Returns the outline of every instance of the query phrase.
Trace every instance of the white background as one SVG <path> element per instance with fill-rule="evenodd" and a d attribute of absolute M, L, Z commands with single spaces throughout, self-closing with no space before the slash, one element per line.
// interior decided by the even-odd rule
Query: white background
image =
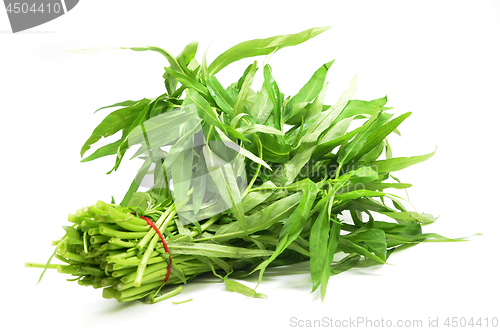
<path fill-rule="evenodd" d="M 2 236 L 0 243 L 3 256 L 0 277 L 2 301 L 8 305 L 0 321 L 11 329 L 48 328 L 53 330 L 110 329 L 158 330 L 211 328 L 248 330 L 258 328 L 281 330 L 291 328 L 290 319 L 345 319 L 363 317 L 380 320 L 419 319 L 439 318 L 441 326 L 446 317 L 500 317 L 498 270 L 499 141 L 500 41 L 500 1 L 188 1 L 111 1 L 85 0 L 63 17 L 22 33 L 12 34 L 5 11 L 0 8 L 0 75 L 2 204 L 1 208 Z M 224 285 L 212 277 L 203 277 L 188 286 L 173 302 L 193 298 L 192 302 L 176 306 L 169 300 L 153 306 L 138 303 L 121 304 L 101 298 L 101 291 L 66 282 L 64 276 L 49 270 L 41 283 L 36 285 L 40 270 L 23 268 L 24 262 L 45 262 L 52 251 L 51 240 L 62 235 L 67 215 L 100 199 L 109 201 L 112 194 L 120 201 L 137 169 L 137 163 L 124 163 L 118 172 L 106 176 L 114 161 L 112 156 L 88 163 L 80 163 L 79 148 L 108 111 L 92 114 L 97 108 L 123 100 L 157 96 L 164 92 L 162 74 L 166 61 L 158 53 L 140 53 L 124 50 L 87 54 L 72 54 L 66 50 L 102 46 L 161 46 L 176 55 L 193 38 L 200 37 L 198 60 L 209 45 L 208 62 L 226 49 L 245 40 L 295 32 L 329 24 L 332 29 L 299 46 L 283 49 L 274 55 L 270 63 L 281 90 L 290 95 L 295 94 L 321 64 L 336 59 L 329 73 L 328 102 L 334 102 L 355 74 L 359 74 L 356 99 L 370 100 L 386 95 L 397 116 L 410 110 L 414 114 L 399 127 L 403 137 L 390 136 L 395 156 L 408 156 L 438 151 L 431 160 L 395 174 L 404 181 L 415 184 L 409 191 L 411 203 L 420 211 L 442 216 L 423 230 L 451 237 L 469 236 L 479 232 L 485 234 L 461 243 L 425 243 L 390 256 L 389 265 L 373 268 L 359 268 L 331 278 L 323 305 L 316 294 L 310 294 L 311 283 L 306 265 L 283 271 L 270 269 L 257 291 L 268 294 L 268 300 L 254 299 L 226 291 Z M 229 66 L 217 75 L 224 85 L 234 82 L 253 58 Z M 255 285 L 255 276 L 246 284 Z"/>

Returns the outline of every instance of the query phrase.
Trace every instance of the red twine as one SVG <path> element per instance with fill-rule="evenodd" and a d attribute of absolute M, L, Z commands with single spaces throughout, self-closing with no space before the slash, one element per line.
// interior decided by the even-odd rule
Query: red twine
<path fill-rule="evenodd" d="M 169 255 L 169 261 L 168 265 L 166 278 L 164 280 L 165 284 L 169 278 L 171 271 L 172 260 L 168 249 L 167 244 L 163 237 L 163 236 L 159 230 L 156 226 L 149 218 L 143 216 L 139 216 L 144 220 L 156 231 L 160 238 L 163 243 L 165 250 Z"/>

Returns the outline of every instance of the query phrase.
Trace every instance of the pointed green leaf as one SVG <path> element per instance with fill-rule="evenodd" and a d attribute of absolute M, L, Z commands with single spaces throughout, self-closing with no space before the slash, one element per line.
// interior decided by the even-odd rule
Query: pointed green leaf
<path fill-rule="evenodd" d="M 242 134 L 246 136 L 254 133 L 261 132 L 261 133 L 274 134 L 280 136 L 284 135 L 283 131 L 278 130 L 273 127 L 265 125 L 257 124 L 251 124 L 246 126 L 235 129 Z"/>
<path fill-rule="evenodd" d="M 216 130 L 224 144 L 228 147 L 240 154 L 253 161 L 269 169 L 269 171 L 273 169 L 264 161 L 263 160 L 244 148 L 236 144 L 227 137 L 220 129 L 216 127 Z"/>
<path fill-rule="evenodd" d="M 329 27 L 317 27 L 294 34 L 276 36 L 264 39 L 257 39 L 243 42 L 231 48 L 220 55 L 209 65 L 208 72 L 209 76 L 212 76 L 228 65 L 239 60 L 250 57 L 269 54 L 274 51 L 285 47 L 297 45 L 308 40 L 317 35 L 331 28 Z"/>
<path fill-rule="evenodd" d="M 274 176 L 273 181 L 279 186 L 285 186 L 293 182 L 303 167 L 310 159 L 317 145 L 317 141 L 319 136 L 342 111 L 355 90 L 356 80 L 356 75 L 350 85 L 337 102 L 337 103 L 328 110 L 323 112 L 319 115 L 300 140 L 297 147 L 297 152 L 293 158 L 284 165 L 283 170 Z"/>
<path fill-rule="evenodd" d="M 331 229 L 329 234 L 327 254 L 325 260 L 325 265 L 322 272 L 321 283 L 321 300 L 323 301 L 326 294 L 327 285 L 331 274 L 330 268 L 334 257 L 334 255 L 337 249 L 340 236 L 341 224 L 337 220 L 331 221 Z"/>
<path fill-rule="evenodd" d="M 244 231 L 247 231 L 247 223 L 241 199 L 241 193 L 236 181 L 236 177 L 232 168 L 231 164 L 226 162 L 213 153 L 207 146 L 203 146 L 203 152 L 208 171 L 211 177 L 218 189 L 218 192 L 228 207 L 229 206 L 233 215 L 238 221 Z"/>
<path fill-rule="evenodd" d="M 239 114 L 244 112 L 244 105 L 248 97 L 250 88 L 252 84 L 255 74 L 257 70 L 257 64 L 255 60 L 250 69 L 244 80 L 234 104 L 232 116 L 236 116 Z"/>
<path fill-rule="evenodd" d="M 323 87 L 328 70 L 334 62 L 333 60 L 329 62 L 322 65 L 313 75 L 310 79 L 290 101 L 291 104 L 293 104 L 305 102 L 309 102 L 316 98 Z"/>
<path fill-rule="evenodd" d="M 227 275 L 224 279 L 224 280 L 227 290 L 238 293 L 242 294 L 248 297 L 259 298 L 267 298 L 266 294 L 261 293 L 257 293 L 255 290 L 248 287 L 238 282 L 231 280 L 227 279 Z"/>
<path fill-rule="evenodd" d="M 188 88 L 191 88 L 195 90 L 199 93 L 204 96 L 205 100 L 209 96 L 209 92 L 206 87 L 206 86 L 192 78 L 187 76 L 183 73 L 179 72 L 167 67 L 164 67 L 165 71 L 171 76 L 173 77 L 183 85 Z"/>
<path fill-rule="evenodd" d="M 216 112 L 212 108 L 209 103 L 194 90 L 190 90 L 186 97 L 185 102 L 186 105 L 193 104 L 196 106 L 199 115 L 204 121 L 213 126 L 218 128 L 223 131 L 228 131 L 230 135 L 234 137 L 242 140 L 249 141 L 248 139 L 234 129 L 227 125 L 221 122 L 217 117 Z"/>
<path fill-rule="evenodd" d="M 174 198 L 181 202 L 187 198 L 188 194 L 191 184 L 193 161 L 193 137 L 191 137 L 189 142 L 186 147 L 179 154 L 175 159 L 171 166 L 171 173 L 174 190 Z"/>
<path fill-rule="evenodd" d="M 217 104 L 221 110 L 230 115 L 233 111 L 234 102 L 226 91 L 215 77 L 216 76 L 211 76 L 206 82 L 208 90 L 210 94 Z"/>
<path fill-rule="evenodd" d="M 431 157 L 436 153 L 434 152 L 427 154 L 418 156 L 393 158 L 385 160 L 376 161 L 371 163 L 370 166 L 375 170 L 380 173 L 385 173 L 397 171 L 401 170 L 415 164 L 425 161 Z"/>
<path fill-rule="evenodd" d="M 328 206 L 326 203 L 321 209 L 319 215 L 314 219 L 309 238 L 310 267 L 313 286 L 311 291 L 313 292 L 318 288 L 321 283 L 324 268 L 327 255 L 328 241 L 328 236 L 330 228 L 330 223 L 327 211 Z"/>
<path fill-rule="evenodd" d="M 407 118 L 411 115 L 411 112 L 408 112 L 398 117 L 383 125 L 376 130 L 367 138 L 366 142 L 357 153 L 355 157 L 354 156 L 354 161 L 358 160 L 362 156 L 370 151 L 382 142 L 383 142 L 386 137 L 392 132 Z"/>
<path fill-rule="evenodd" d="M 144 99 L 134 104 L 134 105 L 119 109 L 109 114 L 94 130 L 91 135 L 81 148 L 81 156 L 83 156 L 90 146 L 100 140 L 101 138 L 110 136 L 123 129 L 130 127 L 141 113 L 151 101 L 150 99 Z"/>
<path fill-rule="evenodd" d="M 281 93 L 280 92 L 278 86 L 271 73 L 272 72 L 271 67 L 267 64 L 264 68 L 264 82 L 263 86 L 270 97 L 271 101 L 273 104 L 274 126 L 277 129 L 283 131 L 283 121 Z M 282 138 L 277 141 L 282 142 Z"/>

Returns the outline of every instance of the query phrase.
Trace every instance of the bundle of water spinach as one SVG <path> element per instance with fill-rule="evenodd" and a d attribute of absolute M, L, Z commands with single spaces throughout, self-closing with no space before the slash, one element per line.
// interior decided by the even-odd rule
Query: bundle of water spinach
<path fill-rule="evenodd" d="M 200 62 L 195 59 L 198 43 L 193 41 L 176 57 L 159 47 L 136 47 L 129 50 L 156 52 L 164 56 L 168 64 L 163 73 L 166 92 L 155 98 L 121 102 L 99 109 L 116 108 L 95 129 L 81 149 L 82 156 L 103 137 L 118 135 L 118 140 L 97 149 L 83 160 L 87 162 L 104 156 L 117 155 L 111 172 L 117 170 L 129 149 L 136 150 L 130 158 L 140 158 L 144 162 L 120 203 L 100 201 L 70 214 L 63 238 L 52 242 L 57 248 L 47 264 L 26 264 L 72 275 L 79 285 L 103 288 L 103 298 L 114 298 L 121 302 L 139 299 L 154 304 L 181 292 L 183 285 L 200 274 L 211 273 L 225 281 L 228 290 L 254 297 L 266 296 L 228 277 L 243 277 L 259 272 L 259 283 L 266 268 L 309 261 L 313 292 L 319 288 L 323 300 L 330 277 L 362 263 L 384 264 L 393 250 L 414 245 L 425 240 L 452 241 L 434 233 L 423 233 L 421 226 L 435 221 L 432 215 L 407 210 L 398 196 L 387 192 L 388 189 L 408 189 L 412 184 L 403 183 L 391 173 L 429 159 L 434 153 L 409 157 L 393 157 L 387 138 L 411 113 L 393 116 L 386 105 L 387 98 L 365 101 L 351 99 L 355 91 L 356 76 L 334 105 L 324 105 L 328 84 L 324 81 L 333 61 L 321 65 L 295 96 L 286 96 L 280 90 L 268 62 L 273 53 L 284 47 L 298 45 L 330 28 L 320 27 L 293 34 L 243 42 L 222 53 L 208 66 L 205 53 Z M 260 72 L 256 62 L 251 63 L 235 83 L 224 88 L 216 77 L 218 72 L 235 61 L 266 54 Z M 252 83 L 258 71 L 264 79 L 260 90 L 252 89 Z M 62 264 L 50 264 L 54 256 Z"/>

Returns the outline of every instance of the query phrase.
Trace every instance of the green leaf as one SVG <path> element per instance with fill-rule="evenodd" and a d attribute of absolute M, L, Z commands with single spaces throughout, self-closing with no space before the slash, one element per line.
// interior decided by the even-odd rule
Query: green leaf
<path fill-rule="evenodd" d="M 385 260 L 381 258 L 369 251 L 365 248 L 347 239 L 345 239 L 341 237 L 339 240 L 339 246 L 346 252 L 354 252 L 364 256 L 376 262 L 383 264 L 387 263 L 386 262 Z"/>
<path fill-rule="evenodd" d="M 339 165 L 339 170 L 344 165 L 354 158 L 359 151 L 361 147 L 367 140 L 370 130 L 380 115 L 378 111 L 380 107 L 375 107 L 373 111 L 369 120 L 363 124 L 361 131 L 355 136 L 355 138 L 339 151 L 337 161 Z"/>
<path fill-rule="evenodd" d="M 429 224 L 434 222 L 435 220 L 434 216 L 430 214 L 421 213 L 413 212 L 379 212 L 394 219 L 399 223 L 404 224 L 411 222 L 417 222 L 423 224 Z"/>
<path fill-rule="evenodd" d="M 387 248 L 385 232 L 383 230 L 374 228 L 370 228 L 356 233 L 344 236 L 344 238 L 348 239 L 356 243 L 364 243 L 368 249 L 370 251 L 376 255 L 376 256 L 385 261 L 386 257 Z"/>
<path fill-rule="evenodd" d="M 145 46 L 143 47 L 119 47 L 122 49 L 129 49 L 135 51 L 153 51 L 159 53 L 165 57 L 168 61 L 169 62 L 172 69 L 179 72 L 184 73 L 184 72 L 176 58 L 175 58 L 169 53 L 165 50 L 161 48 L 157 47 L 149 46 Z"/>
<path fill-rule="evenodd" d="M 321 113 L 299 141 L 296 154 L 291 160 L 285 163 L 281 172 L 277 172 L 273 180 L 278 186 L 285 186 L 293 182 L 303 167 L 310 159 L 317 145 L 317 141 L 319 136 L 342 111 L 355 90 L 356 80 L 356 75 L 350 85 L 339 99 L 336 104 L 326 111 Z"/>
<path fill-rule="evenodd" d="M 177 110 L 158 115 L 142 123 L 131 131 L 128 136 L 128 148 L 137 144 L 142 144 L 143 148 L 137 151 L 133 158 L 145 151 L 154 148 L 170 144 L 180 137 L 199 125 L 200 121 L 194 106 L 178 108 Z M 181 127 L 185 129 L 181 133 L 180 131 Z"/>
<path fill-rule="evenodd" d="M 171 198 L 171 194 L 170 189 L 168 186 L 167 169 L 163 166 L 164 158 L 160 157 L 155 161 L 155 167 L 153 176 L 154 182 L 153 186 L 147 192 L 157 201 L 164 202 Z"/>
<path fill-rule="evenodd" d="M 195 216 L 199 211 L 206 193 L 207 183 L 207 171 L 203 154 L 200 154 L 196 166 L 196 170 L 193 176 L 193 212 Z"/>
<path fill-rule="evenodd" d="M 244 112 L 244 105 L 247 100 L 249 93 L 250 88 L 252 84 L 254 76 L 257 70 L 257 64 L 255 60 L 250 69 L 244 80 L 234 104 L 232 116 L 236 116 Z"/>
<path fill-rule="evenodd" d="M 379 179 L 379 177 L 378 173 L 371 168 L 366 166 L 362 166 L 354 171 L 353 173 L 353 177 L 355 177 L 351 180 L 351 184 L 352 182 L 361 183 L 367 183 L 372 182 Z"/>
<path fill-rule="evenodd" d="M 287 124 L 296 125 L 301 124 L 304 122 L 308 122 L 317 117 L 322 110 L 324 105 L 324 100 L 328 86 L 327 82 L 323 87 L 323 89 L 319 92 L 318 96 L 314 99 L 313 103 L 307 104 L 303 107 L 301 106 L 305 103 L 294 104 L 292 107 L 292 117 L 286 121 Z M 286 119 L 290 114 L 284 118 Z"/>
<path fill-rule="evenodd" d="M 360 259 L 360 255 L 356 253 L 352 253 L 347 256 L 337 263 L 334 264 L 331 268 L 331 274 L 334 275 L 340 274 L 340 273 L 348 270 L 352 268 L 357 265 Z"/>
<path fill-rule="evenodd" d="M 128 107 L 133 106 L 147 99 L 143 99 L 138 101 L 128 100 L 121 102 L 116 103 L 112 105 L 102 107 L 96 110 L 94 113 L 98 112 L 100 110 L 108 108 L 121 107 L 119 106 Z"/>
<path fill-rule="evenodd" d="M 219 244 L 203 243 L 177 242 L 173 242 L 168 244 L 169 249 L 172 254 L 187 255 L 195 255 L 204 256 L 212 258 L 240 258 L 242 259 L 260 257 L 264 257 L 272 255 L 272 251 L 256 249 L 251 249 Z"/>
<path fill-rule="evenodd" d="M 385 141 L 382 141 L 372 149 L 368 152 L 360 157 L 357 161 L 358 164 L 367 164 L 376 161 L 382 154 L 384 150 L 385 146 Z"/>
<path fill-rule="evenodd" d="M 138 173 L 132 182 L 128 190 L 120 204 L 122 206 L 127 206 L 134 193 L 136 192 L 140 185 L 140 184 L 151 166 L 153 161 L 153 157 L 149 156 L 151 157 L 146 158 L 146 159 L 138 172 Z"/>
<path fill-rule="evenodd" d="M 151 109 L 155 108 L 156 103 L 161 99 L 165 97 L 165 93 L 155 99 L 150 101 L 141 111 L 130 126 L 130 131 L 134 130 L 134 129 L 142 124 L 146 119 Z M 120 145 L 118 149 L 116 158 L 115 165 L 112 170 L 108 172 L 109 175 L 113 170 L 117 170 L 127 150 L 129 149 L 128 138 L 126 138 Z"/>
<path fill-rule="evenodd" d="M 263 85 L 273 104 L 274 126 L 277 129 L 281 131 L 283 130 L 283 122 L 281 93 L 280 92 L 278 86 L 276 82 L 271 74 L 271 67 L 267 64 L 264 68 L 264 85 Z M 282 138 L 277 141 L 282 142 Z"/>
<path fill-rule="evenodd" d="M 241 199 L 241 193 L 236 181 L 236 177 L 232 168 L 231 164 L 226 162 L 213 153 L 207 146 L 203 146 L 203 152 L 209 174 L 214 182 L 218 189 L 218 193 L 220 194 L 227 206 L 229 206 L 233 215 L 241 226 L 245 232 L 247 229 L 247 221 L 244 212 L 243 205 Z"/>
<path fill-rule="evenodd" d="M 259 190 L 249 192 L 243 199 L 243 204 L 245 212 L 247 212 L 251 210 L 255 207 L 264 202 L 272 195 L 273 195 L 277 188 L 271 181 L 267 181 L 259 186 Z"/>
<path fill-rule="evenodd" d="M 352 100 L 349 101 L 344 109 L 323 133 L 318 140 L 318 146 L 314 152 L 314 159 L 318 159 L 338 146 L 344 144 L 365 128 L 358 128 L 346 134 L 344 134 L 352 121 L 359 118 L 363 118 L 373 113 L 375 107 L 379 107 L 382 110 L 390 109 L 383 107 L 387 101 L 387 98 L 381 98 L 370 101 Z"/>
<path fill-rule="evenodd" d="M 164 56 L 170 64 L 170 68 L 175 71 L 185 74 L 186 72 L 188 62 L 193 59 L 196 52 L 197 46 L 197 41 L 194 41 L 187 45 L 181 54 L 176 58 L 175 58 L 169 53 L 165 50 L 161 48 L 148 46 L 144 47 L 120 47 L 123 49 L 129 49 L 135 51 L 153 51 L 158 53 Z M 175 78 L 171 76 L 167 71 L 163 77 L 165 80 L 165 85 L 169 94 L 169 95 L 173 95 L 176 88 L 176 82 Z"/>
<path fill-rule="evenodd" d="M 249 117 L 250 115 L 246 113 L 239 113 L 239 114 L 235 116 L 231 119 L 230 124 L 231 127 L 236 129 L 239 128 L 244 117 Z"/>
<path fill-rule="evenodd" d="M 216 76 L 210 76 L 206 83 L 209 93 L 221 110 L 230 115 L 233 111 L 234 102 L 226 91 L 215 77 Z"/>
<path fill-rule="evenodd" d="M 327 285 L 331 274 L 330 267 L 334 257 L 334 255 L 337 249 L 340 236 L 341 224 L 335 219 L 331 224 L 331 229 L 329 235 L 327 254 L 325 260 L 325 265 L 322 272 L 321 283 L 321 300 L 323 301 L 326 294 Z"/>
<path fill-rule="evenodd" d="M 129 201 L 128 201 L 127 205 L 121 205 L 124 207 L 132 206 L 135 207 L 139 207 L 145 210 L 147 209 L 149 204 L 148 204 L 152 199 L 152 198 L 149 193 L 143 192 L 136 192 L 131 195 L 131 197 Z"/>
<path fill-rule="evenodd" d="M 176 59 L 179 64 L 183 69 L 185 72 L 188 68 L 187 67 L 190 62 L 194 59 L 197 52 L 198 44 L 198 40 L 196 39 L 190 42 L 176 58 Z"/>
<path fill-rule="evenodd" d="M 111 113 L 95 128 L 91 135 L 81 148 L 81 156 L 83 156 L 90 146 L 100 140 L 101 138 L 110 136 L 123 129 L 129 128 L 151 101 L 150 99 L 144 99 L 130 106 L 119 109 Z"/>
<path fill-rule="evenodd" d="M 188 192 L 190 188 L 191 184 L 193 161 L 193 136 L 187 144 L 187 145 L 179 154 L 175 159 L 171 166 L 171 173 L 174 190 L 174 198 L 181 202 L 185 200 L 188 196 Z"/>
<path fill-rule="evenodd" d="M 300 203 L 287 220 L 280 233 L 279 238 L 279 242 L 273 255 L 269 258 L 258 265 L 252 272 L 259 270 L 259 284 L 262 279 L 263 274 L 267 266 L 277 258 L 299 235 L 303 228 L 305 223 L 310 215 L 311 209 L 316 197 L 318 190 L 316 183 L 315 183 L 309 179 L 304 180 L 305 185 L 304 189 L 304 193 L 301 198 Z"/>
<path fill-rule="evenodd" d="M 198 111 L 199 116 L 206 122 L 211 125 L 218 128 L 223 131 L 226 131 L 235 138 L 247 141 L 249 141 L 247 138 L 234 129 L 227 125 L 221 122 L 217 117 L 216 112 L 212 108 L 209 103 L 194 90 L 190 90 L 186 97 L 185 102 L 186 105 L 193 104 L 195 105 Z"/>
<path fill-rule="evenodd" d="M 293 104 L 305 102 L 309 102 L 316 98 L 323 87 L 327 73 L 334 61 L 333 60 L 329 62 L 322 65 L 313 75 L 310 79 L 290 101 L 291 104 Z"/>
<path fill-rule="evenodd" d="M 222 141 L 225 145 L 238 153 L 255 162 L 262 165 L 270 170 L 272 170 L 272 168 L 264 161 L 260 158 L 255 155 L 244 148 L 236 144 L 229 139 L 220 129 L 216 128 L 216 130 L 220 137 Z"/>
<path fill-rule="evenodd" d="M 382 142 L 383 142 L 386 137 L 392 132 L 407 118 L 411 115 L 411 112 L 408 112 L 398 117 L 383 125 L 376 130 L 368 136 L 366 142 L 357 153 L 355 158 L 354 156 L 354 161 L 357 161 L 360 157 L 364 155 L 370 151 Z"/>
<path fill-rule="evenodd" d="M 385 173 L 397 171 L 401 170 L 415 164 L 425 161 L 434 155 L 435 151 L 428 154 L 418 156 L 393 158 L 385 160 L 381 160 L 373 162 L 369 165 L 375 170 L 380 173 Z"/>
<path fill-rule="evenodd" d="M 280 199 L 255 213 L 251 215 L 247 216 L 247 222 L 248 230 L 244 231 L 240 224 L 236 222 L 232 222 L 222 226 L 217 230 L 214 236 L 207 238 L 209 239 L 223 242 L 231 239 L 240 237 L 245 234 L 249 234 L 266 229 L 280 221 L 286 219 L 294 211 L 301 200 L 303 194 L 302 192 L 298 192 L 281 199 Z M 201 239 L 195 239 L 194 241 L 208 240 L 203 238 Z"/>
<path fill-rule="evenodd" d="M 236 100 L 237 94 L 241 89 L 244 83 L 247 76 L 250 72 L 254 66 L 254 63 L 253 63 L 249 65 L 248 65 L 245 70 L 243 74 L 236 83 L 231 85 L 231 86 L 229 87 L 234 86 L 235 93 L 236 92 L 237 92 L 233 99 Z"/>
<path fill-rule="evenodd" d="M 267 298 L 266 294 L 261 293 L 257 293 L 255 290 L 248 287 L 238 282 L 231 280 L 227 279 L 227 276 L 223 278 L 227 289 L 228 290 L 232 292 L 236 292 L 244 295 L 248 297 L 259 298 Z"/>
<path fill-rule="evenodd" d="M 179 72 L 167 67 L 165 67 L 165 71 L 172 77 L 188 88 L 191 88 L 195 90 L 202 95 L 206 99 L 207 99 L 209 95 L 209 91 L 208 91 L 206 86 L 192 78 L 189 77 L 183 73 Z"/>
<path fill-rule="evenodd" d="M 268 162 L 283 163 L 289 160 L 289 153 L 291 149 L 290 145 L 286 144 L 281 144 L 274 139 L 271 135 L 258 132 L 257 135 L 259 139 L 262 143 L 263 155 L 263 159 L 267 160 Z M 246 143 L 245 145 L 247 149 L 257 154 L 257 145 L 255 141 L 252 141 L 252 143 Z"/>
<path fill-rule="evenodd" d="M 273 103 L 269 94 L 266 89 L 263 89 L 256 94 L 256 99 L 252 106 L 249 110 L 250 115 L 260 124 L 265 124 L 272 113 L 274 108 Z"/>
<path fill-rule="evenodd" d="M 357 80 L 357 76 L 354 77 L 349 86 L 344 92 L 337 102 L 327 110 L 323 112 L 317 117 L 313 123 L 309 128 L 299 143 L 299 147 L 302 142 L 311 142 L 316 141 L 322 132 L 329 127 L 330 123 L 336 119 L 342 112 L 349 100 L 355 92 Z"/>
<path fill-rule="evenodd" d="M 309 238 L 310 267 L 313 286 L 312 289 L 313 293 L 318 288 L 321 282 L 327 256 L 328 242 L 328 236 L 330 228 L 330 223 L 327 212 L 328 206 L 326 203 L 321 209 L 319 215 L 314 219 Z"/>
<path fill-rule="evenodd" d="M 325 83 L 326 74 L 334 61 L 332 61 L 322 65 L 313 75 L 310 79 L 291 100 L 287 103 L 287 108 L 291 110 L 295 105 L 303 104 L 307 104 L 315 99 L 319 94 L 322 90 Z M 296 114 L 292 111 L 289 117 L 285 117 L 285 121 L 287 124 L 294 125 L 300 124 L 302 119 L 305 114 L 300 113 Z"/>
<path fill-rule="evenodd" d="M 409 188 L 413 185 L 412 184 L 404 183 L 367 183 L 364 187 L 368 190 L 376 191 L 374 190 L 381 190 L 389 188 L 401 189 L 405 189 Z"/>
<path fill-rule="evenodd" d="M 278 130 L 273 127 L 265 125 L 257 124 L 251 124 L 246 126 L 238 128 L 236 130 L 245 136 L 248 135 L 259 132 L 263 133 L 279 135 L 280 136 L 284 135 L 283 131 Z"/>
<path fill-rule="evenodd" d="M 124 136 L 128 133 L 128 128 L 124 128 L 123 130 L 124 134 L 122 134 L 122 138 L 112 143 L 106 145 L 99 148 L 93 153 L 89 156 L 84 159 L 83 159 L 79 162 L 86 162 L 91 161 L 104 156 L 112 155 L 117 153 L 119 147 L 124 140 Z"/>
<path fill-rule="evenodd" d="M 388 110 L 392 108 L 384 107 L 387 102 L 387 96 L 382 98 L 376 99 L 370 101 L 356 100 L 350 100 L 342 113 L 338 116 L 337 120 L 332 124 L 335 125 L 340 121 L 347 118 L 354 117 L 364 118 L 369 116 L 372 114 L 374 107 L 378 107 L 382 111 Z"/>
<path fill-rule="evenodd" d="M 331 125 L 329 129 L 325 130 L 326 135 L 318 139 L 318 143 L 313 153 L 313 158 L 317 160 L 333 150 L 336 146 L 344 145 L 363 129 L 365 128 L 361 127 L 354 130 L 344 134 L 352 121 L 354 117 L 344 119 L 332 128 Z"/>
<path fill-rule="evenodd" d="M 361 190 L 357 190 L 340 194 L 336 195 L 336 199 L 344 201 L 356 199 L 367 196 L 383 196 L 387 194 L 388 193 L 373 191 L 362 189 Z"/>
<path fill-rule="evenodd" d="M 208 69 L 208 75 L 211 76 L 215 74 L 228 65 L 234 62 L 245 58 L 269 54 L 274 51 L 278 50 L 285 47 L 297 45 L 308 40 L 317 35 L 331 28 L 329 27 L 317 27 L 294 34 L 276 36 L 264 39 L 258 39 L 242 42 L 226 51 L 217 57 L 210 65 Z"/>

